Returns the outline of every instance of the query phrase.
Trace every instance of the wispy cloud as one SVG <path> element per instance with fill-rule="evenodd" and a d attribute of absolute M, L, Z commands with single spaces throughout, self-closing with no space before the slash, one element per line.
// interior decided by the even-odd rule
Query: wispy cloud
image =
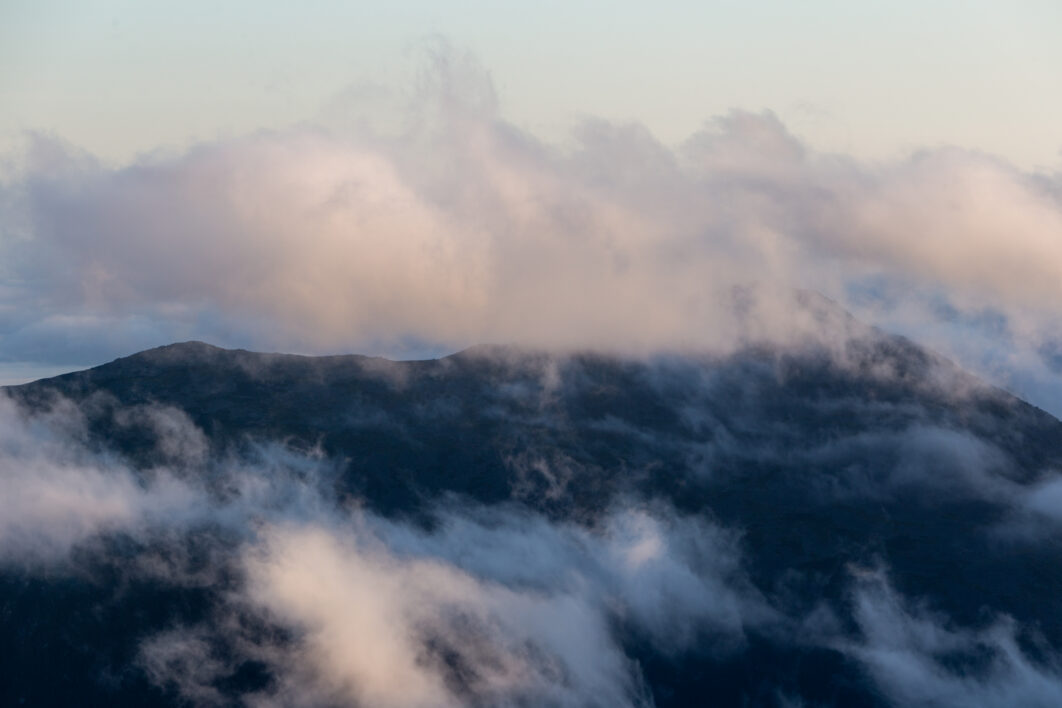
<path fill-rule="evenodd" d="M 895 590 L 882 572 L 835 566 L 882 553 L 895 570 L 925 567 L 904 543 L 907 534 L 951 564 L 968 562 L 967 548 L 981 549 L 991 565 L 1015 549 L 1024 564 L 1051 557 L 1058 518 L 1058 479 L 1050 469 L 1013 469 L 1020 446 L 1008 437 L 1008 424 L 983 413 L 976 395 L 963 402 L 899 379 L 897 371 L 860 372 L 862 385 L 913 386 L 919 397 L 890 402 L 797 396 L 805 416 L 845 416 L 846 423 L 813 440 L 802 440 L 789 409 L 770 417 L 763 406 L 777 404 L 780 371 L 772 362 L 659 359 L 624 364 L 648 405 L 657 394 L 676 410 L 643 420 L 589 414 L 576 423 L 565 417 L 558 403 L 596 386 L 589 371 L 607 365 L 601 356 L 573 358 L 483 348 L 434 371 L 472 364 L 505 376 L 482 401 L 495 422 L 571 433 L 565 455 L 547 441 L 501 462 L 517 482 L 510 501 L 490 506 L 444 495 L 430 498 L 415 515 L 385 516 L 334 489 L 336 467 L 316 449 L 302 455 L 278 443 L 246 442 L 239 453 L 219 447 L 179 409 L 157 404 L 124 407 L 99 391 L 78 403 L 55 396 L 31 414 L 4 397 L 0 406 L 0 575 L 89 584 L 112 603 L 139 597 L 138 590 L 199 593 L 192 606 L 128 627 L 118 641 L 134 665 L 115 666 L 196 704 L 298 705 L 367 703 L 396 706 L 489 704 L 651 705 L 650 671 L 692 660 L 713 671 L 752 660 L 766 650 L 784 658 L 764 668 L 756 688 L 797 699 L 792 666 L 828 655 L 840 672 L 858 666 L 892 702 L 911 705 L 1050 704 L 1060 695 L 1057 650 L 1034 626 L 1045 611 L 1014 604 L 1019 596 L 992 585 L 984 622 L 962 624 Z M 582 484 L 593 474 L 574 432 L 580 427 L 654 448 L 682 445 L 682 432 L 720 444 L 716 460 L 662 468 L 679 493 L 647 493 L 623 470 L 597 491 L 597 512 L 546 513 L 569 492 L 556 475 Z M 109 447 L 91 430 L 102 423 L 147 443 L 131 457 Z M 423 402 L 398 423 L 452 417 L 454 409 Z M 418 380 L 393 378 L 395 389 L 415 393 Z M 817 525 L 788 528 L 778 522 L 810 517 Z M 901 578 L 910 585 L 927 587 L 922 571 Z M 991 409 L 1005 418 L 1005 401 L 990 398 Z M 989 507 L 978 522 L 955 517 Z M 736 487 L 746 491 L 733 505 L 725 496 Z M 960 605 L 945 594 L 925 600 Z M 371 415 L 350 425 L 379 425 Z"/>
<path fill-rule="evenodd" d="M 847 649 L 862 661 L 874 679 L 896 706 L 908 706 L 1053 706 L 1062 701 L 1062 672 L 1055 655 L 1037 661 L 1023 646 L 1018 634 L 1024 629 L 1006 616 L 994 617 L 982 627 L 972 628 L 958 626 L 948 618 L 897 594 L 882 571 L 863 571 L 855 586 L 855 618 L 863 635 L 862 640 Z"/>

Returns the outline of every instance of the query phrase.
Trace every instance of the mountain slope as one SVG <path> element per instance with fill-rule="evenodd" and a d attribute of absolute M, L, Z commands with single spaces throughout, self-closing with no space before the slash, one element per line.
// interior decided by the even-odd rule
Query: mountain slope
<path fill-rule="evenodd" d="M 282 453 L 310 462 L 300 473 L 343 509 L 357 505 L 376 518 L 440 539 L 461 515 L 494 508 L 503 518 L 542 518 L 551 529 L 605 529 L 618 509 L 640 509 L 723 529 L 740 559 L 725 581 L 746 603 L 737 634 L 704 629 L 674 647 L 654 638 L 659 621 L 637 622 L 639 603 L 607 614 L 616 641 L 645 684 L 630 702 L 737 705 L 805 704 L 868 705 L 911 702 L 882 676 L 872 619 L 891 606 L 917 627 L 922 606 L 942 623 L 938 636 L 978 637 L 1001 618 L 1011 618 L 1018 654 L 1047 673 L 1062 639 L 1062 542 L 1042 502 L 1062 465 L 1062 422 L 1004 392 L 986 386 L 908 341 L 868 330 L 838 346 L 750 347 L 726 356 L 659 356 L 637 359 L 590 352 L 565 354 L 481 346 L 440 360 L 399 362 L 357 356 L 307 357 L 225 350 L 195 342 L 159 347 L 88 370 L 7 389 L 24 416 L 44 421 L 64 404 L 77 410 L 78 440 L 95 455 L 109 455 L 149 486 L 162 468 L 183 480 L 205 478 L 213 499 L 234 495 L 224 471 L 235 459 L 258 466 Z M 11 565 L 4 573 L 0 599 L 5 675 L 0 696 L 58 702 L 75 695 L 110 703 L 190 699 L 189 688 L 143 658 L 146 639 L 175 627 L 208 622 L 226 607 L 221 596 L 242 583 L 240 565 L 208 584 L 168 584 L 126 568 L 174 540 L 121 529 L 73 547 L 73 571 L 49 575 Z M 283 686 L 276 665 L 216 636 L 205 640 L 225 670 L 208 680 L 211 700 L 256 699 Z M 956 678 L 948 687 L 995 680 L 1000 647 L 980 639 L 923 652 L 938 674 Z M 464 649 L 451 649 L 440 673 L 462 703 L 537 702 L 542 698 L 490 698 Z M 241 544 L 206 525 L 182 535 L 182 562 L 229 568 L 229 550 Z M 32 655 L 69 668 L 64 681 L 54 682 Z M 258 631 L 289 633 L 258 617 Z M 703 575 L 688 558 L 685 572 Z"/>

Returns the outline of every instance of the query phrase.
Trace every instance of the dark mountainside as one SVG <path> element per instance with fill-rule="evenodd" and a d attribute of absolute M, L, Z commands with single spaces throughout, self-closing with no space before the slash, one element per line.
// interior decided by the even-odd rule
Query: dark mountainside
<path fill-rule="evenodd" d="M 506 348 L 477 347 L 439 360 L 399 362 L 356 356 L 308 357 L 224 350 L 197 341 L 157 348 L 88 370 L 7 389 L 22 411 L 37 417 L 67 398 L 85 415 L 84 444 L 145 474 L 170 463 L 162 429 L 140 413 L 147 407 L 180 408 L 205 435 L 209 448 L 196 471 L 209 486 L 223 460 L 253 459 L 267 442 L 318 462 L 306 470 L 336 498 L 386 518 L 432 530 L 438 505 L 492 506 L 590 527 L 618 505 L 662 506 L 732 531 L 737 541 L 746 595 L 758 597 L 773 619 L 745 623 L 738 641 L 701 630 L 694 644 L 665 652 L 618 612 L 611 627 L 626 656 L 635 661 L 655 705 L 806 705 L 873 706 L 903 703 L 850 647 L 870 640 L 859 614 L 859 579 L 886 571 L 893 590 L 952 627 L 978 633 L 1003 616 L 1011 618 L 1021 656 L 1049 675 L 1062 641 L 1062 536 L 1021 502 L 1062 466 L 1062 423 L 1037 408 L 984 385 L 903 338 L 874 334 L 849 340 L 842 349 L 749 347 L 727 357 L 659 356 L 638 360 L 591 353 L 560 355 Z M 239 569 L 217 572 L 210 583 L 164 584 L 130 570 L 158 541 L 115 530 L 97 542 L 75 545 L 67 570 L 42 572 L 0 565 L 0 703 L 7 705 L 132 705 L 231 702 L 268 693 L 277 683 L 275 667 L 222 632 L 208 639 L 209 652 L 228 668 L 210 679 L 213 699 L 180 694 L 176 683 L 154 678 L 137 658 L 142 641 L 176 626 L 212 621 L 226 593 L 241 582 Z M 991 683 L 1001 650 L 985 641 L 937 647 L 931 652 L 935 667 L 956 682 Z M 226 568 L 226 533 L 205 523 L 180 538 L 189 566 Z M 477 695 L 459 646 L 444 656 L 448 684 L 471 705 L 495 702 Z M 272 643 L 296 641 L 289 629 L 264 617 L 243 617 L 245 636 L 269 636 Z M 833 618 L 820 633 L 810 629 L 825 607 Z M 220 474 L 212 494 L 229 494 Z"/>

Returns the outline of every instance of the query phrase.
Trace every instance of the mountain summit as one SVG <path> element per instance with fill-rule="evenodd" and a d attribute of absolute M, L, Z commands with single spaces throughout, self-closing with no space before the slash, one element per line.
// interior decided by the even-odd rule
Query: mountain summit
<path fill-rule="evenodd" d="M 887 705 L 977 697 L 977 685 L 1038 699 L 1021 676 L 1053 690 L 1055 653 L 1062 644 L 1062 550 L 1053 500 L 1062 463 L 1062 422 L 977 380 L 909 341 L 867 329 L 835 346 L 751 346 L 727 355 L 623 356 L 479 347 L 437 360 L 398 362 L 359 356 L 312 357 L 256 353 L 189 342 L 149 350 L 88 370 L 10 388 L 9 428 L 62 450 L 46 462 L 10 443 L 8 479 L 40 469 L 93 469 L 81 493 L 117 512 L 78 510 L 58 559 L 46 572 L 9 550 L 0 588 L 4 702 L 197 703 L 372 704 L 374 683 L 362 643 L 381 642 L 413 663 L 400 664 L 431 690 L 389 693 L 385 702 L 405 706 L 428 694 L 443 704 L 619 703 L 669 705 Z M 561 602 L 580 609 L 582 620 L 553 618 L 525 628 L 517 616 Z M 592 658 L 561 637 L 564 621 L 592 623 Z M 317 615 L 300 593 L 368 613 Z M 275 573 L 333 554 L 336 560 L 288 581 Z M 380 599 L 409 589 L 417 594 L 409 606 Z M 7 525 L 3 539 L 10 545 L 27 529 Z M 907 688 L 893 658 L 917 674 Z M 375 637 L 380 622 L 398 634 Z M 421 587 L 423 574 L 444 574 Z"/>

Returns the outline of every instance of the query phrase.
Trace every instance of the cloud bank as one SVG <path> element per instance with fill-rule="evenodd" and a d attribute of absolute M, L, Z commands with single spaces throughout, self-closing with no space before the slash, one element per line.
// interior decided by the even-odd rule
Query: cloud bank
<path fill-rule="evenodd" d="M 483 342 L 624 349 L 729 348 L 751 337 L 787 341 L 803 331 L 789 295 L 793 288 L 816 289 L 878 324 L 916 336 L 984 373 L 1052 400 L 1061 392 L 1049 355 L 1057 346 L 1062 276 L 1062 183 L 1058 175 L 1030 175 L 990 156 L 954 149 L 928 150 L 892 163 L 870 164 L 810 150 L 770 113 L 735 112 L 713 120 L 679 146 L 664 146 L 642 127 L 588 120 L 576 127 L 567 146 L 546 145 L 502 118 L 489 77 L 472 59 L 436 46 L 415 89 L 390 101 L 387 121 L 367 119 L 381 111 L 352 99 L 313 124 L 199 145 L 182 154 L 150 154 L 127 166 L 109 166 L 52 138 L 35 136 L 21 155 L 10 156 L 0 192 L 5 217 L 0 227 L 0 340 L 6 359 L 84 362 L 179 339 L 200 338 L 232 345 L 311 352 L 343 350 L 400 353 L 451 350 Z M 733 286 L 758 288 L 757 308 L 734 313 Z"/>

